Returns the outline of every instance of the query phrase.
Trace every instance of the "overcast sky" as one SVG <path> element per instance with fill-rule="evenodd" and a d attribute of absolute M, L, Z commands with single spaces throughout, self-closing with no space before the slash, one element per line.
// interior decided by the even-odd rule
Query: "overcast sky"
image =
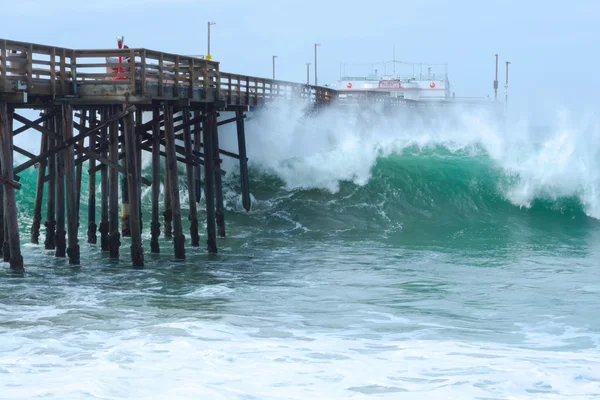
<path fill-rule="evenodd" d="M 211 48 L 214 60 L 221 62 L 221 70 L 243 74 L 270 77 L 272 55 L 277 55 L 277 78 L 303 82 L 306 78 L 306 61 L 313 62 L 313 43 L 319 42 L 319 83 L 333 83 L 340 77 L 340 63 L 369 63 L 392 59 L 394 44 L 396 48 L 396 59 L 404 61 L 449 63 L 450 81 L 457 96 L 493 96 L 494 53 L 500 53 L 501 87 L 504 83 L 504 61 L 510 60 L 510 104 L 538 116 L 553 113 L 559 107 L 577 108 L 598 106 L 597 94 L 600 90 L 600 75 L 595 69 L 599 64 L 597 45 L 600 31 L 600 2 L 596 0 L 549 1 L 417 0 L 409 2 L 398 0 L 360 1 L 292 0 L 119 0 L 0 0 L 2 12 L 1 38 L 74 48 L 106 48 L 116 46 L 115 36 L 124 34 L 127 45 L 183 54 L 205 54 L 207 46 L 207 20 L 213 20 Z M 362 68 L 348 66 L 346 72 L 354 75 L 367 74 L 371 68 L 367 64 Z"/>

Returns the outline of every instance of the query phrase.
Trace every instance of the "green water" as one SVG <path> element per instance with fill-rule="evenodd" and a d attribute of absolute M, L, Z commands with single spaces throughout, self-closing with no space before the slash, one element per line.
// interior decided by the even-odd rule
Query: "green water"
<path fill-rule="evenodd" d="M 120 261 L 111 260 L 95 246 L 86 245 L 87 213 L 82 211 L 80 233 L 82 264 L 74 268 L 39 246 L 23 245 L 26 271 L 22 277 L 9 273 L 7 265 L 0 273 L 0 398 L 198 398 L 224 399 L 451 398 L 594 398 L 600 394 L 600 324 L 596 317 L 600 304 L 600 223 L 594 218 L 595 206 L 585 189 L 570 190 L 571 178 L 544 180 L 527 205 L 519 204 L 515 195 L 530 189 L 537 180 L 506 166 L 483 148 L 450 149 L 446 145 L 408 146 L 399 151 L 379 151 L 365 181 L 357 183 L 361 175 L 347 150 L 323 169 L 339 182 L 337 189 L 291 185 L 306 169 L 306 158 L 281 160 L 279 169 L 254 163 L 251 169 L 253 209 L 243 212 L 235 173 L 229 172 L 225 183 L 227 238 L 218 240 L 219 255 L 208 255 L 204 247 L 187 249 L 186 262 L 174 262 L 172 243 L 161 237 L 161 255 L 146 254 L 146 269 L 132 270 L 128 261 L 128 240 L 123 240 Z M 36 172 L 31 170 L 20 177 L 25 189 L 17 194 L 22 242 L 28 241 Z M 149 250 L 149 193 L 144 198 L 144 247 Z M 556 161 L 537 169 L 532 177 L 547 176 Z M 84 182 L 81 210 L 86 210 L 87 190 Z M 204 242 L 205 214 L 200 213 L 202 236 Z M 351 178 L 337 180 L 338 173 Z"/>

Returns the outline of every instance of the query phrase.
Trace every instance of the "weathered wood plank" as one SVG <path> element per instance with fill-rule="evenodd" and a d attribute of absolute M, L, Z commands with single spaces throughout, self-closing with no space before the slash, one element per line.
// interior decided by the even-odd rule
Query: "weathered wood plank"
<path fill-rule="evenodd" d="M 11 270 L 16 271 L 23 271 L 23 259 L 21 254 L 20 245 L 18 221 L 18 212 L 14 188 L 8 185 L 4 185 L 3 194 L 4 215 L 5 227 L 4 235 L 8 240 L 8 249 L 10 256 L 9 262 Z M 10 118 L 7 103 L 0 103 L 0 161 L 2 169 L 1 175 L 4 180 L 12 181 L 14 179 L 12 149 L 12 119 Z"/>
<path fill-rule="evenodd" d="M 140 223 L 140 189 L 138 177 L 139 176 L 138 169 L 134 121 L 133 114 L 129 114 L 124 120 L 124 135 L 126 152 L 127 174 L 127 180 L 129 196 L 129 210 L 130 214 L 129 221 L 131 241 L 131 254 L 132 264 L 137 267 L 143 267 L 144 263 Z"/>
<path fill-rule="evenodd" d="M 194 175 L 194 167 L 192 163 L 186 162 L 186 169 L 188 189 L 190 230 L 191 246 L 194 247 L 199 247 L 198 220 L 197 216 L 196 193 L 194 189 L 195 180 Z M 184 129 L 184 145 L 186 154 L 186 158 L 191 158 L 193 150 L 192 143 L 191 130 L 188 123 L 189 119 L 189 109 L 186 108 L 182 109 L 184 125 L 186 126 Z"/>
<path fill-rule="evenodd" d="M 83 133 L 72 138 L 67 142 L 62 141 L 60 137 L 61 143 L 46 153 L 38 156 L 22 164 L 14 169 L 15 173 L 16 174 L 32 166 L 51 155 L 58 152 L 67 147 L 71 146 L 78 141 L 84 139 L 90 135 L 104 128 L 109 125 L 114 121 L 117 121 L 124 116 L 129 114 L 131 112 L 135 111 L 135 106 L 129 106 L 127 109 L 115 115 L 107 120 Z M 55 138 L 57 136 L 52 132 L 51 138 Z M 118 146 L 118 136 L 116 145 Z"/>
<path fill-rule="evenodd" d="M 79 223 L 77 201 L 78 192 L 77 194 L 74 158 L 74 150 L 71 145 L 62 150 L 63 155 L 65 176 L 66 194 L 67 233 L 68 246 L 67 247 L 67 253 L 70 264 L 80 264 L 80 247 L 78 243 L 78 227 Z M 73 110 L 71 104 L 62 105 L 63 130 L 65 142 L 73 138 Z"/>
<path fill-rule="evenodd" d="M 44 179 L 46 172 L 46 168 L 47 160 L 43 160 L 39 163 L 38 170 L 38 175 L 36 185 L 36 193 L 34 202 L 33 219 L 30 238 L 30 242 L 34 244 L 39 244 L 39 233 L 42 217 L 41 210 L 42 212 L 42 205 L 44 190 Z M 48 136 L 44 135 L 41 135 L 40 154 L 44 153 L 47 149 Z M 47 128 L 48 122 L 47 121 L 43 123 Z"/>
<path fill-rule="evenodd" d="M 179 193 L 179 188 L 177 164 L 174 142 L 173 123 L 172 125 L 173 113 L 173 106 L 167 103 L 165 106 L 166 150 L 167 154 L 167 170 L 164 175 L 169 175 L 170 191 L 169 195 L 171 199 L 173 230 L 173 240 L 174 244 L 175 258 L 180 260 L 185 259 L 185 237 L 183 234 Z"/>

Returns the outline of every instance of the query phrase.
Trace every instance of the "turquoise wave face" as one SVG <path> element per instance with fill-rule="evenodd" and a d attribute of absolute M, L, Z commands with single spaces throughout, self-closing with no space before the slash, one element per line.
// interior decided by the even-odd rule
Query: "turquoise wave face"
<path fill-rule="evenodd" d="M 296 240 L 334 238 L 345 240 L 382 240 L 394 244 L 480 246 L 498 245 L 539 242 L 554 244 L 574 240 L 589 231 L 598 228 L 596 220 L 587 216 L 584 207 L 576 196 L 566 197 L 538 197 L 527 208 L 514 205 L 504 193 L 519 182 L 519 177 L 508 174 L 494 163 L 484 152 L 452 151 L 440 146 L 426 149 L 412 147 L 404 149 L 401 153 L 378 157 L 371 171 L 370 179 L 363 186 L 350 181 L 341 181 L 337 192 L 320 189 L 289 189 L 284 181 L 274 175 L 255 168 L 251 170 L 251 189 L 254 199 L 253 210 L 248 215 L 242 210 L 239 193 L 239 185 L 235 172 L 229 174 L 225 182 L 227 219 L 230 230 L 265 238 L 282 235 Z M 25 234 L 31 227 L 37 170 L 31 169 L 21 174 L 22 191 L 17 192 L 20 212 L 21 230 Z M 81 222 L 82 232 L 87 223 L 87 177 L 84 173 L 81 198 L 82 204 Z M 150 221 L 150 199 L 147 193 L 143 201 L 144 220 Z M 182 173 L 181 182 L 185 224 L 186 182 Z M 143 172 L 150 176 L 150 169 Z M 206 218 L 202 211 L 199 218 Z"/>

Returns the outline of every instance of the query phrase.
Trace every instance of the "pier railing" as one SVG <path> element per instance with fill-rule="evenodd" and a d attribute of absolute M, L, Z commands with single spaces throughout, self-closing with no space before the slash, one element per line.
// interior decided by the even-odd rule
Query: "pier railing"
<path fill-rule="evenodd" d="M 227 105 L 258 105 L 270 100 L 298 98 L 320 103 L 329 103 L 335 99 L 337 93 L 330 88 L 313 86 L 284 81 L 220 72 L 218 62 L 141 48 L 129 49 L 68 49 L 0 39 L 0 94 L 13 94 L 24 93 L 41 101 L 48 98 L 69 100 L 78 103 L 111 103 L 115 101 L 134 103 L 149 103 L 155 100 L 186 100 L 202 102 L 223 102 Z"/>

